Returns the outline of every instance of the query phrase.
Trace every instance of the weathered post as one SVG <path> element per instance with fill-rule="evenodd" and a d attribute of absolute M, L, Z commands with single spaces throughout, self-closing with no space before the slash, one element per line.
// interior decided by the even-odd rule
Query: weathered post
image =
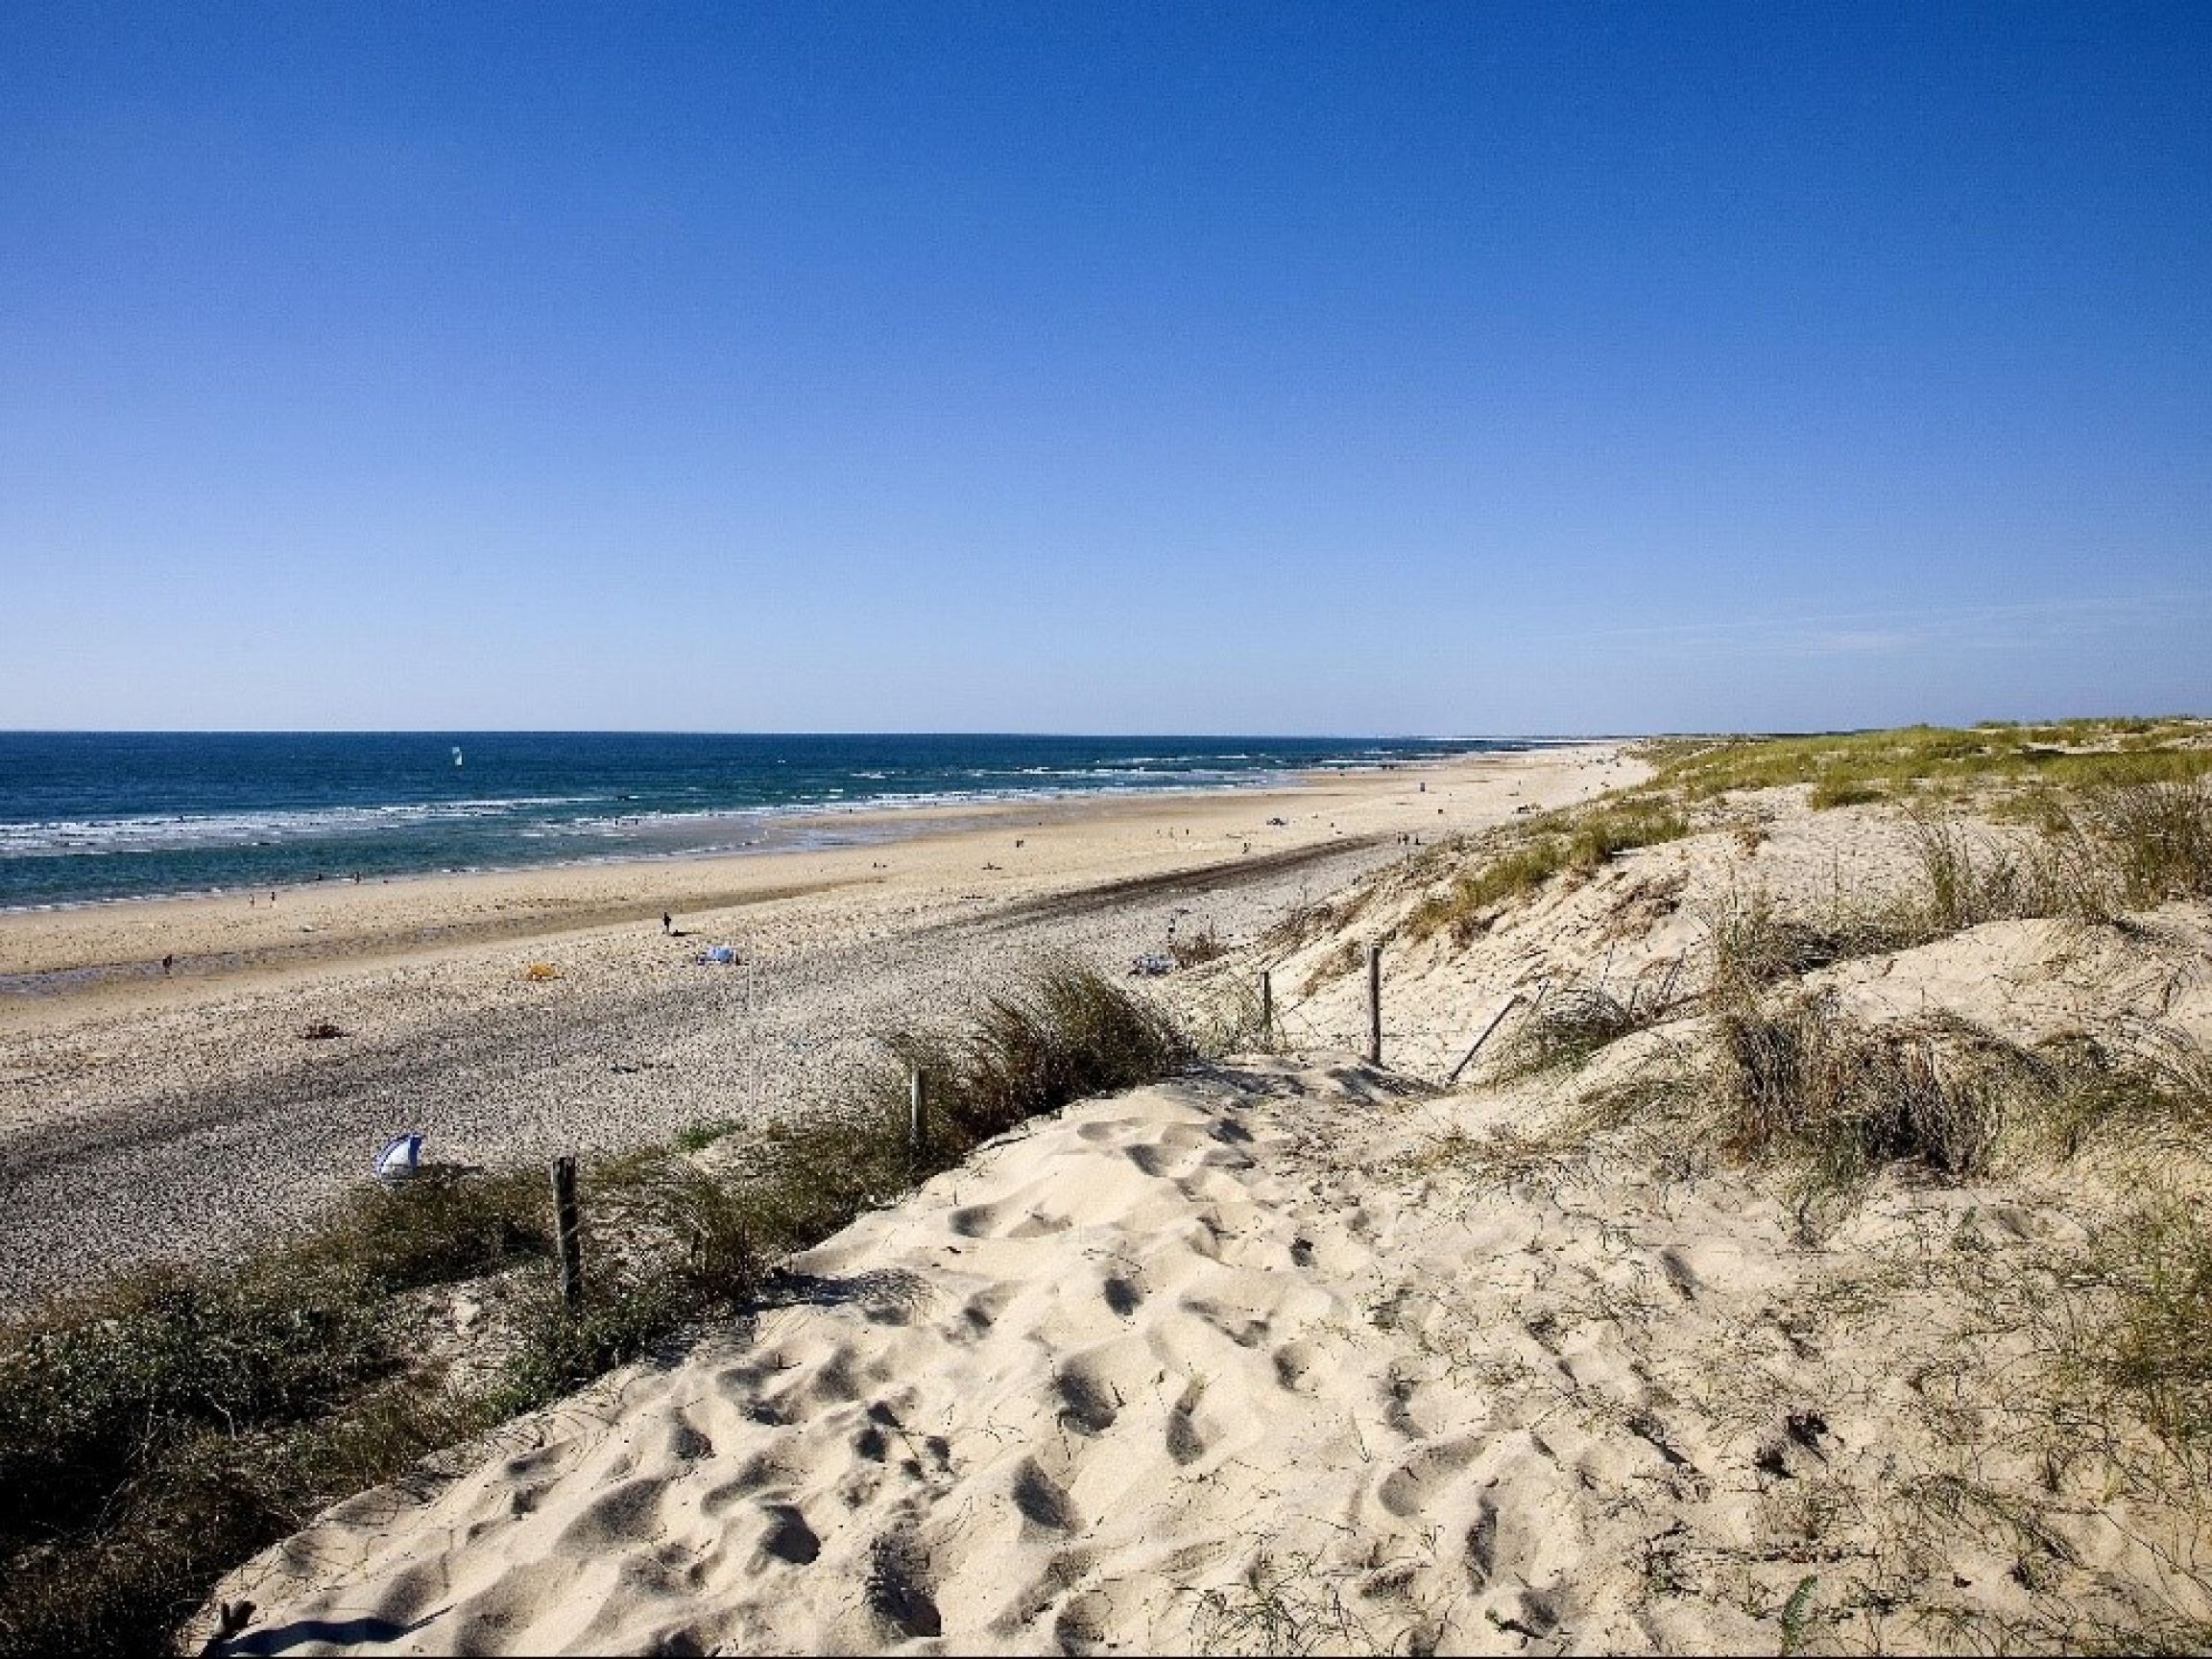
<path fill-rule="evenodd" d="M 1273 1006 L 1271 971 L 1263 970 L 1260 976 L 1261 1029 L 1263 1042 L 1271 1042 L 1273 1038 Z"/>
<path fill-rule="evenodd" d="M 908 1137 L 911 1159 L 918 1169 L 923 1165 L 927 1134 L 927 1073 L 923 1068 L 915 1067 L 910 1070 L 909 1089 Z"/>
<path fill-rule="evenodd" d="M 565 1306 L 571 1314 L 580 1309 L 583 1288 L 580 1245 L 580 1220 L 576 1188 L 576 1169 L 574 1157 L 563 1156 L 551 1162 L 551 1179 L 555 1210 L 557 1250 L 561 1293 Z"/>
<path fill-rule="evenodd" d="M 1367 1060 L 1370 1065 L 1380 1067 L 1382 1063 L 1382 1025 L 1381 977 L 1382 947 L 1380 943 L 1371 943 L 1366 950 L 1368 1024 Z"/>
<path fill-rule="evenodd" d="M 1455 1084 L 1508 1013 L 1520 1001 L 1520 992 L 1513 992 L 1502 1001 L 1482 1027 L 1464 1055 L 1448 1075 L 1447 1084 Z"/>

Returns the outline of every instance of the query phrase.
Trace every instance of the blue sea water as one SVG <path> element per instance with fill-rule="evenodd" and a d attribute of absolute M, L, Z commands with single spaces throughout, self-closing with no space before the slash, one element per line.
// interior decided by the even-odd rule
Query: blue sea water
<path fill-rule="evenodd" d="M 859 806 L 941 805 L 1031 795 L 1220 787 L 1269 782 L 1304 769 L 1372 765 L 1530 746 L 1526 740 L 988 735 L 795 735 L 499 733 L 0 733 L 0 909 L 470 868 L 752 850 L 847 838 L 816 815 Z"/>

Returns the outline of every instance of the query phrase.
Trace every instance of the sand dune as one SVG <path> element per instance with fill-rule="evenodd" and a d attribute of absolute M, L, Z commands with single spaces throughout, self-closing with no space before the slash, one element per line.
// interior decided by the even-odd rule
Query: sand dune
<path fill-rule="evenodd" d="M 1898 826 L 1872 813 L 1808 815 L 1783 800 L 1760 840 L 1720 832 L 1639 852 L 1520 904 L 1466 945 L 1407 947 L 1396 960 L 1390 1037 L 1407 1070 L 1382 1073 L 1325 1047 L 1232 1063 L 1041 1120 L 796 1261 L 757 1318 L 513 1427 L 408 1487 L 356 1498 L 230 1578 L 220 1594 L 261 1606 L 238 1651 L 1744 1651 L 2060 1646 L 2211 1618 L 2191 1510 L 2139 1478 L 2140 1432 L 2116 1417 L 2086 1426 L 2053 1409 L 2051 1274 L 2119 1202 L 2111 1171 L 2002 1172 L 1959 1185 L 1889 1173 L 1831 1229 L 1809 1236 L 1777 1177 L 1714 1158 L 1654 1158 L 1633 1132 L 1570 1144 L 1544 1132 L 1663 1045 L 1694 1038 L 1698 1012 L 1618 1043 L 1582 1073 L 1438 1088 L 1418 1079 L 1499 991 L 1546 974 L 1647 978 L 1701 946 L 1712 906 L 1752 872 L 1777 893 L 1811 892 L 1834 837 L 1859 838 L 1877 871 Z M 2124 928 L 2008 921 L 1815 975 L 1870 1021 L 1947 1011 L 2027 1042 L 2097 1019 L 2212 1037 L 2212 912 L 2184 903 Z M 1422 865 L 1373 880 L 1277 965 L 1286 983 L 1419 902 Z M 1295 1012 L 1317 1041 L 1357 1015 L 1355 984 L 1325 973 Z"/>

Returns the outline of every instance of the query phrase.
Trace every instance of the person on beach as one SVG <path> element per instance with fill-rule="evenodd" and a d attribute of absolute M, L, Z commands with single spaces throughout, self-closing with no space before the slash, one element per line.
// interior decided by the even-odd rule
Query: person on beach
<path fill-rule="evenodd" d="M 173 968 L 174 954 L 170 953 L 164 955 L 161 961 L 161 967 L 164 977 L 170 976 Z"/>
<path fill-rule="evenodd" d="M 664 912 L 661 918 L 664 936 L 673 936 L 672 914 Z"/>

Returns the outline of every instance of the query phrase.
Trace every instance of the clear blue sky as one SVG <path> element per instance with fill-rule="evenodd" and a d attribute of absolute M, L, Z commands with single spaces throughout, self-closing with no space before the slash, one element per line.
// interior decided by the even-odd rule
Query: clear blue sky
<path fill-rule="evenodd" d="M 2212 6 L 1166 6 L 1162 8 L 283 4 L 0 9 L 0 726 L 1435 732 L 1822 726 L 2212 705 Z"/>

